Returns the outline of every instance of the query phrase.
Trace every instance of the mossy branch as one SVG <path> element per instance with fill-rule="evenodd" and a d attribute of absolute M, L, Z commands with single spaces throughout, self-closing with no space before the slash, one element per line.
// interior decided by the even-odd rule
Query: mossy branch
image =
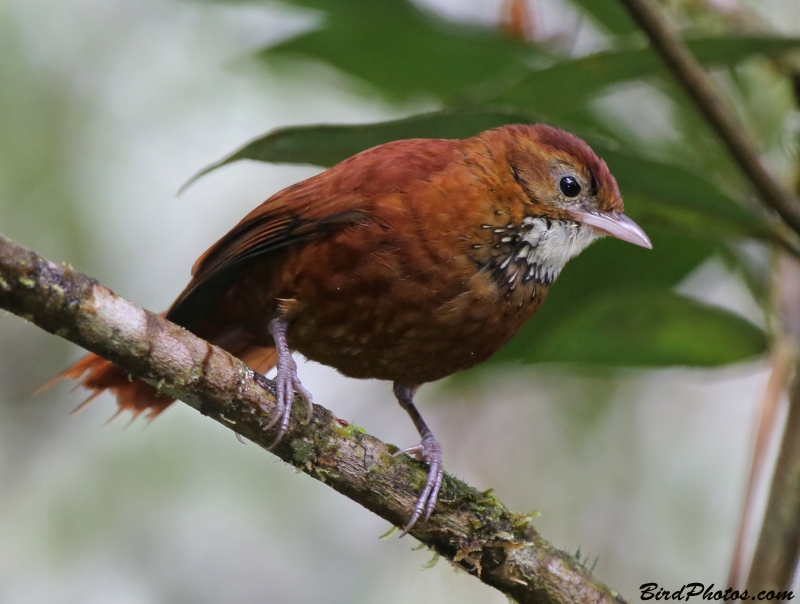
<path fill-rule="evenodd" d="M 274 391 L 264 391 L 253 378 L 253 372 L 236 358 L 157 315 L 132 304 L 71 267 L 56 265 L 0 235 L 0 307 L 20 316 L 47 331 L 71 341 L 107 359 L 266 449 L 274 441 L 274 430 L 263 431 L 274 408 Z M 561 604 L 625 602 L 618 594 L 594 578 L 580 561 L 544 540 L 531 525 L 530 517 L 509 511 L 493 494 L 481 492 L 446 474 L 436 510 L 428 523 L 416 527 L 410 534 L 461 568 L 521 603 Z M 406 524 L 427 472 L 422 464 L 405 456 L 391 457 L 397 449 L 339 420 L 328 410 L 315 404 L 312 422 L 305 424 L 305 406 L 298 403 L 293 411 L 288 433 L 272 452 L 295 468 L 323 482 L 398 527 Z"/>

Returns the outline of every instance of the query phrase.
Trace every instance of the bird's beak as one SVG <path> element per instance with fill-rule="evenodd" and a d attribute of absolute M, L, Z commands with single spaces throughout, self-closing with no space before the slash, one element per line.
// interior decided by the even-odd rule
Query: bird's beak
<path fill-rule="evenodd" d="M 632 220 L 622 213 L 613 212 L 605 213 L 584 210 L 572 211 L 573 218 L 581 223 L 589 225 L 601 230 L 611 236 L 619 239 L 645 248 L 652 249 L 652 244 L 645 232 Z"/>

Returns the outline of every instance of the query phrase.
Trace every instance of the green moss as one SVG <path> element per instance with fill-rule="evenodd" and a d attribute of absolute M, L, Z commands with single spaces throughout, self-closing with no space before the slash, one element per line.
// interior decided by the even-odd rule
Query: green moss
<path fill-rule="evenodd" d="M 422 570 L 426 570 L 431 569 L 435 567 L 439 560 L 440 556 L 437 552 L 434 552 L 432 558 L 422 566 Z"/>
<path fill-rule="evenodd" d="M 420 469 L 417 471 L 412 471 L 410 477 L 410 484 L 412 488 L 420 492 L 424 487 L 427 480 L 427 469 L 418 468 Z"/>
<path fill-rule="evenodd" d="M 372 460 L 373 462 L 368 469 L 368 474 L 376 474 L 381 475 L 385 473 L 389 464 L 393 463 L 394 459 L 389 456 L 381 456 Z"/>
<path fill-rule="evenodd" d="M 511 523 L 514 528 L 519 530 L 523 530 L 533 526 L 534 524 L 534 519 L 541 515 L 539 512 L 534 510 L 531 513 L 523 515 L 517 514 L 513 514 L 511 519 Z"/>
<path fill-rule="evenodd" d="M 352 423 L 343 424 L 341 421 L 336 421 L 333 427 L 335 434 L 340 437 L 352 441 L 359 437 L 359 435 L 367 434 L 367 432 L 364 428 Z"/>
<path fill-rule="evenodd" d="M 296 439 L 289 443 L 294 452 L 293 459 L 297 465 L 304 465 L 308 462 L 313 461 L 315 457 L 315 449 L 312 443 L 310 443 L 302 439 Z"/>
<path fill-rule="evenodd" d="M 333 424 L 333 431 L 336 436 L 340 438 L 348 439 L 352 439 L 352 425 L 350 424 L 345 425 L 338 421 Z"/>
<path fill-rule="evenodd" d="M 32 279 L 28 278 L 21 278 L 20 277 L 19 282 L 23 285 L 30 288 L 34 287 L 36 285 L 36 281 Z"/>
<path fill-rule="evenodd" d="M 331 479 L 335 479 L 339 478 L 339 474 L 329 469 L 319 466 L 314 466 L 314 474 L 317 479 L 324 483 Z"/>
<path fill-rule="evenodd" d="M 448 489 L 449 498 L 454 500 L 463 501 L 478 501 L 478 497 L 479 493 L 472 487 L 458 479 L 448 480 L 446 485 Z"/>

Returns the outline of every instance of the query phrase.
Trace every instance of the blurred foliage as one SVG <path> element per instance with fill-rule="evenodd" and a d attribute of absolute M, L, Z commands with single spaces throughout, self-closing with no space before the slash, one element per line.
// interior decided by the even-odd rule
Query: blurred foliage
<path fill-rule="evenodd" d="M 641 78 L 663 76 L 667 74 L 667 69 L 654 51 L 648 47 L 600 52 L 573 60 L 562 60 L 550 67 L 527 74 L 511 87 L 489 100 L 509 106 L 532 109 L 550 114 L 560 115 L 579 107 L 603 90 L 615 84 Z M 688 47 L 702 64 L 717 66 L 734 65 L 751 56 L 758 54 L 770 55 L 800 48 L 800 39 L 769 37 L 731 36 L 688 40 Z"/>
<path fill-rule="evenodd" d="M 671 293 L 655 290 L 622 294 L 617 291 L 593 298 L 591 303 L 574 311 L 538 334 L 535 348 L 520 339 L 514 341 L 505 352 L 506 357 L 528 362 L 559 362 L 638 367 L 689 365 L 700 367 L 715 366 L 738 361 L 760 353 L 766 345 L 766 338 L 762 331 L 738 315 Z"/>
<path fill-rule="evenodd" d="M 295 56 L 323 61 L 372 85 L 389 98 L 401 100 L 425 93 L 441 98 L 453 97 L 469 87 L 525 67 L 530 59 L 544 55 L 546 51 L 510 38 L 492 30 L 449 23 L 404 1 L 365 2 L 361 0 L 296 0 L 290 4 L 324 11 L 324 26 L 264 50 L 260 55 L 266 59 Z"/>
<path fill-rule="evenodd" d="M 720 237 L 742 235 L 765 239 L 772 239 L 776 235 L 764 219 L 745 210 L 711 182 L 685 168 L 654 161 L 628 153 L 606 139 L 579 132 L 605 159 L 628 198 L 632 195 L 638 200 L 629 212 L 645 224 L 671 224 L 685 232 L 689 231 L 701 236 L 716 235 Z M 245 159 L 267 162 L 310 164 L 329 167 L 363 150 L 400 138 L 466 138 L 505 124 L 539 122 L 534 114 L 496 109 L 468 109 L 464 110 L 445 110 L 378 124 L 307 126 L 281 128 L 251 142 L 225 159 L 206 168 L 190 180 L 187 186 L 203 175 L 223 165 Z"/>
<path fill-rule="evenodd" d="M 83 254 L 82 233 L 71 174 L 70 155 L 67 148 L 75 118 L 63 86 L 49 74 L 32 68 L 23 54 L 15 31 L 3 20 L 0 12 L 0 73 L 2 77 L 0 88 L 0 218 L 0 227 L 5 234 L 47 254 L 78 261 Z M 35 224 L 23 218 L 29 215 L 37 215 Z"/>
<path fill-rule="evenodd" d="M 627 12 L 617 0 L 576 0 L 576 4 L 582 8 L 584 13 L 592 18 L 600 27 L 617 36 L 627 36 L 638 32 L 638 28 L 629 16 Z"/>
<path fill-rule="evenodd" d="M 284 0 L 285 4 L 320 13 L 319 26 L 257 53 L 269 64 L 294 59 L 323 62 L 360 81 L 386 99 L 400 102 L 416 98 L 436 98 L 441 110 L 384 123 L 345 126 L 318 125 L 283 128 L 256 139 L 197 176 L 239 159 L 329 166 L 363 149 L 395 139 L 419 137 L 463 138 L 502 124 L 542 121 L 574 131 L 588 141 L 614 172 L 626 201 L 626 211 L 652 235 L 653 252 L 606 240 L 575 260 L 554 285 L 541 311 L 492 362 L 573 362 L 614 366 L 714 366 L 737 362 L 764 353 L 770 336 L 748 320 L 720 308 L 699 303 L 675 293 L 673 288 L 710 257 L 722 256 L 733 272 L 741 274 L 766 315 L 770 313 L 767 280 L 757 278 L 753 264 L 736 251 L 748 238 L 796 249 L 796 244 L 751 200 L 751 191 L 709 130 L 615 0 L 574 0 L 575 7 L 606 37 L 606 49 L 581 57 L 572 57 L 552 41 L 519 41 L 497 29 L 454 24 L 405 0 L 366 3 L 355 0 Z M 786 158 L 795 152 L 784 141 L 795 110 L 784 74 L 769 59 L 800 48 L 800 39 L 733 31 L 709 31 L 695 25 L 688 43 L 698 59 L 713 71 L 748 128 L 767 154 Z M 670 136 L 647 124 L 609 113 L 602 100 L 627 89 L 641 92 L 658 101 Z"/>
<path fill-rule="evenodd" d="M 76 190 L 74 136 L 81 123 L 81 116 L 71 101 L 65 77 L 32 61 L 22 37 L 5 11 L 0 10 L 0 232 L 49 257 L 59 258 L 76 265 L 86 265 L 89 255 L 85 226 L 86 214 L 82 210 Z M 47 371 L 54 372 L 63 366 L 72 346 L 64 340 L 51 339 L 43 332 L 23 332 L 23 325 L 9 322 L 0 332 L 0 398 L 0 410 L 14 415 L 6 415 L 12 425 L 39 426 L 36 436 L 26 436 L 19 444 L 19 451 L 35 449 L 40 440 L 50 438 L 59 420 L 52 412 L 53 399 L 30 405 L 29 393 L 40 384 Z M 42 354 L 45 341 L 52 354 Z M 38 368 L 42 373 L 34 375 L 30 368 Z"/>

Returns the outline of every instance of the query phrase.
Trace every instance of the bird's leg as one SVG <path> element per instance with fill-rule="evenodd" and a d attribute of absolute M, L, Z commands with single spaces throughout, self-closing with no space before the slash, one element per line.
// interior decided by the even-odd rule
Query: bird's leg
<path fill-rule="evenodd" d="M 268 329 L 273 338 L 278 356 L 277 373 L 275 380 L 276 394 L 276 406 L 273 417 L 264 430 L 268 430 L 280 421 L 277 435 L 270 449 L 274 448 L 280 441 L 287 431 L 295 393 L 299 394 L 305 401 L 307 405 L 307 414 L 306 423 L 310 423 L 313 413 L 313 403 L 311 394 L 303 387 L 297 375 L 297 366 L 288 345 L 286 336 L 288 321 L 280 317 L 276 317 L 269 322 Z"/>
<path fill-rule="evenodd" d="M 443 464 L 441 447 L 426 424 L 413 402 L 413 397 L 418 387 L 406 385 L 394 382 L 394 392 L 400 404 L 410 416 L 422 439 L 419 444 L 396 453 L 395 456 L 405 453 L 413 454 L 418 460 L 428 462 L 429 468 L 427 479 L 421 494 L 415 506 L 410 520 L 400 536 L 403 536 L 409 532 L 424 512 L 424 521 L 427 521 L 434 509 L 443 478 Z"/>

